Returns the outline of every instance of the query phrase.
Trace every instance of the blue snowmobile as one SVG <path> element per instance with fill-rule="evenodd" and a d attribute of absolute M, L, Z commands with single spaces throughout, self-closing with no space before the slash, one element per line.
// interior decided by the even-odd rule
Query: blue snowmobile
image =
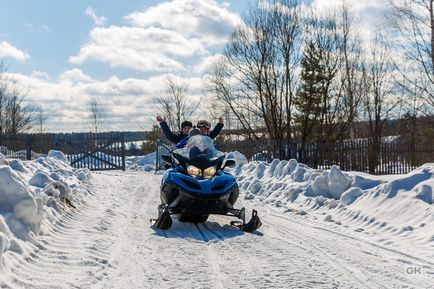
<path fill-rule="evenodd" d="M 208 136 L 196 135 L 190 138 L 185 147 L 171 151 L 171 155 L 163 155 L 162 159 L 171 165 L 170 169 L 166 170 L 162 178 L 160 194 L 161 203 L 158 207 L 158 218 L 154 220 L 152 227 L 164 230 L 171 228 L 172 224 L 172 215 L 179 214 L 179 221 L 199 223 L 206 221 L 210 214 L 226 215 L 240 219 L 230 224 L 246 232 L 253 232 L 261 226 L 261 221 L 257 215 L 257 211 L 253 210 L 251 219 L 247 224 L 245 218 L 245 208 L 235 209 L 234 205 L 239 195 L 239 189 L 235 178 L 230 174 L 222 170 L 226 167 L 235 166 L 235 160 L 228 160 L 224 162 L 225 154 L 216 150 L 212 141 Z"/>

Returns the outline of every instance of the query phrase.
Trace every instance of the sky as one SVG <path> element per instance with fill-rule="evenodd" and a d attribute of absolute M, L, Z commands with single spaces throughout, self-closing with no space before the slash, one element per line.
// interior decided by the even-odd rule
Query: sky
<path fill-rule="evenodd" d="M 42 0 L 37 1 L 11 0 L 2 0 L 0 15 L 0 59 L 7 68 L 8 77 L 22 87 L 28 101 L 42 106 L 47 115 L 46 126 L 49 132 L 76 132 L 89 130 L 87 104 L 91 98 L 96 98 L 106 112 L 105 130 L 139 131 L 143 126 L 150 128 L 156 114 L 151 102 L 169 74 L 189 82 L 192 96 L 199 98 L 202 93 L 202 80 L 207 65 L 222 51 L 230 33 L 242 22 L 242 15 L 255 1 L 244 0 L 220 1 L 215 0 L 131 1 L 86 1 L 82 0 L 68 1 Z M 384 2 L 380 0 L 366 0 L 352 5 L 362 20 L 360 28 L 368 34 Z M 314 0 L 312 5 L 321 10 L 328 9 L 341 0 Z"/>

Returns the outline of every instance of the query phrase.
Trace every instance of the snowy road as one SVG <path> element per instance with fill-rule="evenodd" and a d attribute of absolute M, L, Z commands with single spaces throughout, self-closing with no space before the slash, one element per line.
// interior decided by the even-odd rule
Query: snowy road
<path fill-rule="evenodd" d="M 243 233 L 227 225 L 231 219 L 219 216 L 212 216 L 207 223 L 198 225 L 175 222 L 172 229 L 165 232 L 152 230 L 149 226 L 149 219 L 156 216 L 156 208 L 159 201 L 159 185 L 161 176 L 140 172 L 110 172 L 106 173 L 94 173 L 92 181 L 96 191 L 80 207 L 65 214 L 53 225 L 47 223 L 40 237 L 40 245 L 27 254 L 6 253 L 8 262 L 4 266 L 3 287 L 18 288 L 247 288 L 434 288 L 434 261 L 415 255 L 411 252 L 403 252 L 364 239 L 352 229 L 332 224 L 325 226 L 301 215 L 283 214 L 270 207 L 255 204 L 263 223 L 257 234 Z M 244 200 L 243 204 L 249 210 L 253 204 Z"/>

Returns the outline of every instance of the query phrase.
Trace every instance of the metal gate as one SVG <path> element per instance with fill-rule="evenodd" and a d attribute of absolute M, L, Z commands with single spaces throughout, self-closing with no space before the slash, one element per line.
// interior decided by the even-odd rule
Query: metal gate
<path fill-rule="evenodd" d="M 70 165 L 76 168 L 88 168 L 91 170 L 125 170 L 125 138 L 123 133 L 78 133 L 76 134 L 57 134 L 54 141 L 55 143 L 54 148 L 61 151 L 67 156 L 70 163 Z"/>
<path fill-rule="evenodd" d="M 170 146 L 169 146 L 162 141 L 160 140 L 157 141 L 156 153 L 155 172 L 156 172 L 159 170 L 166 169 L 165 165 L 167 164 L 161 158 L 162 155 L 170 155 L 170 152 L 175 148 Z"/>

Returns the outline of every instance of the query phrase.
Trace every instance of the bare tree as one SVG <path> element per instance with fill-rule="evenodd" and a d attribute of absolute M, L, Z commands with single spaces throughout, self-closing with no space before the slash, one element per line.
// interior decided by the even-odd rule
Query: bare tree
<path fill-rule="evenodd" d="M 5 133 L 6 127 L 6 112 L 7 88 L 7 82 L 4 75 L 5 75 L 6 67 L 5 69 L 4 63 L 0 61 L 0 135 L 4 133 Z"/>
<path fill-rule="evenodd" d="M 394 10 L 391 16 L 392 26 L 399 36 L 396 39 L 395 46 L 400 47 L 403 54 L 403 58 L 398 64 L 405 81 L 399 80 L 397 82 L 406 87 L 408 92 L 414 91 L 414 87 L 423 94 L 420 96 L 434 108 L 434 0 L 388 0 Z"/>
<path fill-rule="evenodd" d="M 35 108 L 32 104 L 27 102 L 22 87 L 12 80 L 7 77 L 6 72 L 7 68 L 1 60 L 0 62 L 0 134 L 6 133 L 15 134 L 25 132 L 31 129 L 33 124 Z"/>
<path fill-rule="evenodd" d="M 157 92 L 157 97 L 154 98 L 154 102 L 159 113 L 165 116 L 168 124 L 180 130 L 181 128 L 181 123 L 185 120 L 189 119 L 198 108 L 200 101 L 194 101 L 189 95 L 189 85 L 185 80 L 177 79 L 171 76 L 167 76 L 165 85 Z"/>
<path fill-rule="evenodd" d="M 210 70 L 207 86 L 210 92 L 214 94 L 233 113 L 245 132 L 247 137 L 256 139 L 261 137 L 257 130 L 258 127 L 265 127 L 267 135 L 272 139 L 291 141 L 291 128 L 293 101 L 298 81 L 297 67 L 301 58 L 302 28 L 300 6 L 300 2 L 296 0 L 274 0 L 276 1 L 262 2 L 257 6 L 251 8 L 248 15 L 244 16 L 244 24 L 236 28 L 226 46 L 222 57 Z"/>
<path fill-rule="evenodd" d="M 33 125 L 34 119 L 35 106 L 31 104 L 26 102 L 25 97 L 23 93 L 23 89 L 16 84 L 12 82 L 12 84 L 10 85 L 6 100 L 6 113 L 5 128 L 5 132 L 12 134 L 16 134 L 26 132 L 31 129 Z"/>
<path fill-rule="evenodd" d="M 340 38 L 340 53 L 342 57 L 341 79 L 340 100 L 336 109 L 339 113 L 337 122 L 339 126 L 338 138 L 343 138 L 348 130 L 353 141 L 356 136 L 354 124 L 357 119 L 359 110 L 363 99 L 367 92 L 366 73 L 366 69 L 364 61 L 364 56 L 360 38 L 355 30 L 352 20 L 354 17 L 346 5 L 343 3 L 340 13 Z"/>
<path fill-rule="evenodd" d="M 384 125 L 387 120 L 391 115 L 392 111 L 400 104 L 400 99 L 394 93 L 394 86 L 393 75 L 395 67 L 389 53 L 390 49 L 386 42 L 387 37 L 379 31 L 371 42 L 369 58 L 367 62 L 367 72 L 369 91 L 364 100 L 364 112 L 367 118 L 366 122 L 368 129 L 368 138 L 370 147 L 369 164 L 370 173 L 375 173 L 381 149 Z"/>
<path fill-rule="evenodd" d="M 88 125 L 91 132 L 96 133 L 100 132 L 102 129 L 103 125 L 105 125 L 106 116 L 106 112 L 101 104 L 95 97 L 91 97 L 91 98 L 88 103 L 88 110 L 89 114 L 88 119 Z"/>
<path fill-rule="evenodd" d="M 42 135 L 46 130 L 46 120 L 48 119 L 48 115 L 46 114 L 44 110 L 41 106 L 37 106 L 35 112 L 36 116 L 35 117 L 37 128 L 37 132 Z"/>

